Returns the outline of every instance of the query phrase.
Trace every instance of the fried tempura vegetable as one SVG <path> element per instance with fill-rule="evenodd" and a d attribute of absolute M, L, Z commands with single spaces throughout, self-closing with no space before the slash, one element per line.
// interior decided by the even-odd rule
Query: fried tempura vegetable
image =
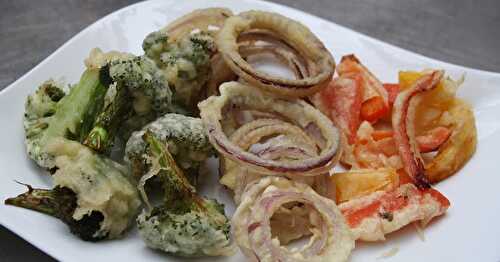
<path fill-rule="evenodd" d="M 464 81 L 463 77 L 457 81 L 455 81 L 448 77 L 442 79 L 436 88 L 423 94 L 420 102 L 416 109 L 415 120 L 415 132 L 419 135 L 437 128 L 436 127 L 444 126 L 451 130 L 443 144 L 439 145 L 437 154 L 429 161 L 426 161 L 425 166 L 426 177 L 434 184 L 454 174 L 471 158 L 475 151 L 477 143 L 477 134 L 474 115 L 471 106 L 455 96 L 457 90 L 460 84 Z M 400 85 L 404 90 L 414 83 L 414 82 L 426 72 L 401 71 L 399 74 Z"/>
<path fill-rule="evenodd" d="M 225 20 L 229 17 L 233 15 L 232 11 L 226 8 L 212 7 L 210 8 L 197 9 L 178 18 L 167 25 L 162 30 L 168 33 L 170 38 L 174 41 L 187 35 L 193 33 L 193 31 L 201 31 L 208 32 L 211 34 L 215 34 L 224 24 Z"/>
<path fill-rule="evenodd" d="M 198 195 L 195 189 L 188 181 L 165 145 L 150 132 L 146 131 L 143 136 L 147 149 L 143 157 L 149 161 L 148 169 L 139 186 L 142 195 L 148 207 L 150 206 L 144 186 L 145 181 L 152 177 L 156 177 L 161 181 L 164 193 L 164 199 L 160 205 L 147 209 L 140 215 L 137 221 L 140 235 L 148 246 L 174 255 L 188 257 L 229 255 L 233 253 L 234 248 L 230 240 L 230 224 L 224 213 L 223 205 L 214 200 L 204 198 Z"/>
<path fill-rule="evenodd" d="M 452 175 L 465 165 L 475 152 L 477 143 L 477 132 L 475 124 L 475 120 L 473 112 L 469 104 L 459 99 L 455 99 L 453 104 L 440 121 L 442 125 L 450 125 L 452 130 L 453 130 L 451 135 L 445 143 L 441 145 L 437 154 L 430 163 L 426 163 L 426 176 L 432 183 L 436 183 Z"/>
<path fill-rule="evenodd" d="M 123 166 L 111 160 L 96 154 L 86 147 L 77 142 L 61 138 L 57 138 L 47 145 L 47 151 L 54 156 L 54 162 L 58 168 L 53 177 L 55 186 L 52 190 L 42 189 L 34 189 L 29 186 L 29 191 L 16 197 L 7 199 L 4 203 L 34 210 L 56 217 L 68 225 L 72 233 L 87 241 L 96 241 L 104 239 L 112 239 L 121 236 L 131 223 L 139 211 L 140 199 L 134 184 L 130 181 L 127 169 Z"/>
<path fill-rule="evenodd" d="M 126 139 L 131 132 L 141 127 L 145 124 L 155 119 L 159 116 L 171 111 L 171 92 L 167 82 L 164 79 L 162 74 L 153 61 L 148 58 L 143 56 L 131 57 L 112 60 L 100 68 L 100 80 L 110 87 L 109 91 L 104 102 L 104 107 L 93 124 L 93 128 L 84 141 L 84 144 L 100 152 L 105 152 L 109 150 L 113 144 L 115 136 L 119 131 Z"/>
<path fill-rule="evenodd" d="M 351 170 L 347 172 L 333 174 L 328 180 L 329 193 L 329 197 L 333 199 L 338 203 L 346 202 L 346 201 L 368 195 L 377 191 L 389 191 L 395 189 L 399 184 L 399 176 L 394 169 L 378 169 L 376 170 L 366 169 L 360 170 Z"/>
<path fill-rule="evenodd" d="M 241 203 L 238 207 L 232 219 L 233 235 L 240 249 L 249 261 L 347 261 L 349 255 L 354 247 L 354 239 L 343 217 L 334 201 L 319 195 L 311 188 L 304 184 L 279 177 L 265 177 L 251 184 L 243 195 Z M 272 224 L 270 220 L 275 212 L 285 205 L 296 202 L 308 207 L 308 214 L 304 218 L 310 221 L 309 231 L 313 234 L 307 244 L 299 248 L 287 249 L 272 233 Z"/>
<path fill-rule="evenodd" d="M 99 109 L 99 101 L 103 101 L 107 88 L 100 83 L 98 70 L 92 69 L 84 72 L 78 84 L 72 87 L 66 96 L 64 92 L 60 86 L 53 81 L 48 81 L 42 84 L 33 95 L 28 96 L 25 106 L 24 125 L 26 136 L 25 142 L 28 155 L 40 166 L 47 169 L 55 168 L 54 157 L 46 151 L 45 147 L 48 142 L 57 137 L 64 137 L 69 139 L 78 140 L 86 135 L 89 130 L 88 126 L 93 122 Z"/>
<path fill-rule="evenodd" d="M 350 200 L 339 205 L 340 210 L 345 218 L 354 238 L 365 241 L 376 241 L 385 240 L 385 235 L 398 230 L 407 225 L 414 222 L 419 222 L 423 227 L 435 217 L 443 215 L 449 207 L 450 203 L 448 199 L 438 191 L 432 188 L 422 189 L 417 188 L 414 184 L 408 183 L 401 185 L 392 191 L 378 191 L 371 194 Z"/>
<path fill-rule="evenodd" d="M 170 153 L 174 158 L 178 166 L 187 174 L 189 178 L 195 178 L 199 170 L 200 164 L 209 157 L 215 153 L 206 135 L 201 119 L 171 113 L 166 115 L 143 127 L 141 131 L 134 132 L 131 136 L 126 145 L 125 154 L 125 160 L 132 167 L 132 171 L 135 177 L 138 178 L 145 174 L 149 164 L 149 159 L 144 157 L 148 149 L 148 143 L 142 139 L 145 132 L 149 132 L 157 139 L 163 143 L 168 145 L 168 149 Z"/>
<path fill-rule="evenodd" d="M 463 77 L 456 81 L 446 76 L 441 81 L 434 89 L 424 93 L 421 96 L 421 101 L 417 107 L 415 118 L 415 126 L 416 134 L 420 135 L 425 132 L 436 127 L 439 123 L 438 122 L 442 114 L 446 111 L 453 105 L 456 98 L 456 92 L 464 80 Z M 399 72 L 399 85 L 402 91 L 406 89 L 420 77 L 427 73 L 428 70 L 423 72 L 407 71 L 403 71 Z"/>
<path fill-rule="evenodd" d="M 161 30 L 149 34 L 143 42 L 143 48 L 146 56 L 154 60 L 163 73 L 165 78 L 174 91 L 173 100 L 174 104 L 179 106 L 178 112 L 186 111 L 191 114 L 196 114 L 197 110 L 196 104 L 205 98 L 203 87 L 206 83 L 211 73 L 210 68 L 210 58 L 216 51 L 213 38 L 210 34 L 203 32 L 193 34 L 189 34 L 173 41 L 168 36 L 168 32 Z"/>

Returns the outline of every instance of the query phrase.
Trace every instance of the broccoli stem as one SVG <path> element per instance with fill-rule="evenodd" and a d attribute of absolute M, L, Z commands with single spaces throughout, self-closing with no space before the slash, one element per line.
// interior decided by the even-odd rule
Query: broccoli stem
<path fill-rule="evenodd" d="M 47 138 L 56 137 L 69 137 L 67 136 L 77 137 L 82 134 L 78 131 L 82 126 L 86 127 L 88 123 L 92 123 L 95 113 L 99 111 L 95 99 L 100 99 L 106 94 L 106 87 L 100 84 L 98 70 L 86 70 L 83 74 L 77 86 L 71 88 L 70 92 L 67 96 L 63 97 L 45 134 Z"/>
<path fill-rule="evenodd" d="M 54 217 L 58 217 L 57 207 L 58 205 L 53 190 L 41 189 L 35 189 L 28 185 L 28 191 L 16 197 L 6 199 L 5 204 L 29 209 L 37 211 Z"/>
<path fill-rule="evenodd" d="M 127 119 L 128 116 L 132 109 L 132 105 L 130 102 L 131 97 L 130 93 L 126 87 L 118 83 L 117 92 L 112 102 L 107 105 L 97 117 L 91 130 L 83 141 L 83 144 L 101 153 L 108 151 L 112 147 L 115 136 L 118 131 L 120 124 Z"/>
<path fill-rule="evenodd" d="M 98 211 L 93 211 L 79 220 L 75 220 L 73 217 L 73 213 L 77 205 L 77 195 L 71 190 L 64 187 L 56 187 L 53 189 L 34 189 L 29 185 L 25 185 L 28 187 L 28 191 L 15 197 L 6 199 L 5 204 L 33 210 L 58 218 L 69 226 L 71 232 L 77 235 L 85 241 L 97 241 L 105 238 L 107 236 L 99 237 L 95 237 L 94 234 L 100 229 L 100 224 L 104 218 L 102 214 Z"/>
<path fill-rule="evenodd" d="M 144 133 L 143 138 L 145 142 L 149 145 L 152 154 L 154 158 L 158 159 L 160 165 L 164 170 L 166 172 L 162 172 L 162 178 L 164 185 L 164 192 L 165 202 L 169 207 L 169 209 L 178 211 L 187 209 L 203 209 L 203 199 L 197 195 L 194 187 L 189 183 L 188 179 L 184 176 L 183 171 L 179 168 L 174 159 L 164 144 L 160 142 L 149 130 Z"/>
<path fill-rule="evenodd" d="M 96 119 L 104 104 L 104 99 L 109 86 L 99 83 L 96 87 L 95 91 L 91 96 L 91 101 L 94 101 L 89 107 L 86 111 L 83 117 L 81 126 L 80 127 L 79 142 L 83 142 L 91 130 Z"/>

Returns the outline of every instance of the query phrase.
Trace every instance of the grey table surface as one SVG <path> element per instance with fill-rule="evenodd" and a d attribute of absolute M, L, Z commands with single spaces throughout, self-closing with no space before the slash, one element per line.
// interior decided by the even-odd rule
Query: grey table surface
<path fill-rule="evenodd" d="M 471 1 L 466 0 L 325 0 L 273 0 L 271 1 L 294 7 L 327 19 L 339 24 L 406 49 L 437 59 L 466 66 L 500 73 L 500 1 L 494 0 Z M 90 24 L 109 13 L 137 1 L 129 0 L 90 0 L 86 1 L 74 0 L 47 0 L 43 1 L 27 0 L 10 1 L 2 0 L 0 4 L 0 51 L 0 91 L 36 65 L 74 35 Z M 0 225 L 0 261 L 52 261 L 54 260 Z"/>

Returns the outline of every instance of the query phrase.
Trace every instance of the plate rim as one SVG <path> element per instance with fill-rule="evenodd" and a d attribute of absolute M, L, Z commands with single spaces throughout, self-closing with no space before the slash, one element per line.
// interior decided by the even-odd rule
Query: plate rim
<path fill-rule="evenodd" d="M 500 78 L 500 72 L 478 69 L 466 66 L 443 61 L 420 54 L 414 51 L 405 49 L 391 43 L 388 43 L 374 37 L 365 34 L 327 19 L 296 8 L 277 3 L 260 0 L 243 0 L 249 2 L 255 2 L 264 5 L 272 6 L 282 9 L 288 9 L 313 18 L 324 23 L 333 24 L 345 30 L 355 34 L 365 40 L 371 41 L 376 44 L 385 47 L 391 48 L 423 60 L 449 67 L 453 67 L 460 70 L 465 70 L 470 72 L 492 77 Z M 49 55 L 21 76 L 0 91 L 0 97 L 3 97 L 13 90 L 18 83 L 22 81 L 44 65 L 64 49 L 68 46 L 77 41 L 89 31 L 98 26 L 111 17 L 127 11 L 135 7 L 153 2 L 162 2 L 162 0 L 148 0 L 128 5 L 115 10 L 105 15 L 99 19 L 85 27 L 61 45 Z M 63 258 L 60 254 L 56 254 L 54 250 L 36 240 L 35 241 L 29 240 L 29 234 L 17 230 L 0 215 L 0 224 L 6 228 L 12 233 L 18 236 L 50 257 L 57 260 Z"/>

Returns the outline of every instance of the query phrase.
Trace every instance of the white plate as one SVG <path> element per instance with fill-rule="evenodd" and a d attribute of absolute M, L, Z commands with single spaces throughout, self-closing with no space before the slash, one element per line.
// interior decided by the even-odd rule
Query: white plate
<path fill-rule="evenodd" d="M 74 37 L 32 70 L 0 93 L 0 118 L 2 125 L 0 132 L 0 200 L 19 194 L 26 189 L 13 182 L 17 180 L 39 187 L 51 187 L 50 181 L 26 156 L 23 144 L 22 118 L 26 96 L 48 77 L 64 78 L 69 82 L 76 82 L 84 69 L 83 61 L 92 47 L 99 47 L 104 50 L 119 50 L 142 54 L 141 43 L 146 34 L 161 27 L 175 18 L 196 8 L 215 6 L 226 6 L 237 12 L 250 9 L 271 10 L 298 20 L 305 24 L 322 39 L 337 60 L 344 54 L 355 53 L 378 77 L 387 82 L 396 82 L 398 70 L 407 69 L 442 68 L 455 78 L 466 72 L 466 80 L 458 94 L 473 104 L 479 133 L 479 147 L 472 160 L 455 176 L 439 184 L 437 188 L 451 200 L 452 206 L 444 217 L 436 220 L 425 231 L 425 242 L 420 241 L 412 227 L 393 234 L 384 243 L 358 244 L 352 255 L 352 261 L 372 261 L 393 247 L 398 247 L 400 252 L 386 261 L 500 261 L 500 225 L 500 208 L 496 202 L 500 199 L 498 166 L 500 142 L 500 74 L 470 69 L 433 60 L 381 42 L 311 15 L 286 7 L 265 2 L 220 0 L 216 1 L 175 0 L 165 1 L 158 0 L 136 4 L 114 12 L 90 26 Z M 97 243 L 84 242 L 70 234 L 66 225 L 48 216 L 27 210 L 0 204 L 0 222 L 5 226 L 50 255 L 60 260 L 71 261 L 170 261 L 180 260 L 146 248 L 135 231 L 128 233 L 124 239 Z M 213 180 L 206 183 L 212 184 L 209 194 L 223 200 L 229 200 Z M 239 254 L 219 261 L 241 261 L 243 257 Z M 235 208 L 229 203 L 226 209 L 231 212 Z"/>

